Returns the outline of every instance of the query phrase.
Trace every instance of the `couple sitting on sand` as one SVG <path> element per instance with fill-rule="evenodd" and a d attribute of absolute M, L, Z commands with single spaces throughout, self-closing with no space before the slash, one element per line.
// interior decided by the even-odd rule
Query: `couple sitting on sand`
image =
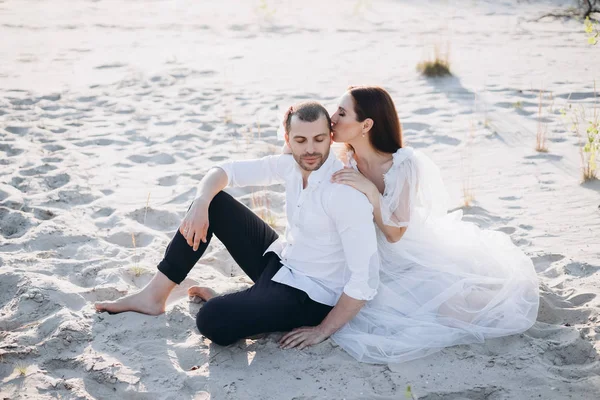
<path fill-rule="evenodd" d="M 480 342 L 485 339 L 523 332 L 535 322 L 538 308 L 538 284 L 532 262 L 504 233 L 479 229 L 476 225 L 461 220 L 461 211 L 448 214 L 447 196 L 437 167 L 423 154 L 403 145 L 400 122 L 393 101 L 384 89 L 377 87 L 349 87 L 332 117 L 319 103 L 309 102 L 291 107 L 284 119 L 285 139 L 290 153 L 255 160 L 228 162 L 210 170 L 200 183 L 199 196 L 192 204 L 164 256 L 152 281 L 141 291 L 112 302 L 96 303 L 97 310 L 112 312 L 134 311 L 154 315 L 164 312 L 166 300 L 175 285 L 181 283 L 205 251 L 214 233 L 254 283 L 248 290 L 219 296 L 209 288 L 191 287 L 188 292 L 206 301 L 197 316 L 197 327 L 202 334 L 218 345 L 229 345 L 245 337 L 268 332 L 286 332 L 280 340 L 281 348 L 302 348 L 322 342 L 329 337 L 360 361 L 375 363 L 400 362 L 422 357 L 448 346 Z M 223 190 L 226 186 L 262 186 L 282 183 L 286 186 L 286 237 L 281 239 L 271 227 Z M 347 144 L 346 166 L 329 150 L 333 141 Z"/>

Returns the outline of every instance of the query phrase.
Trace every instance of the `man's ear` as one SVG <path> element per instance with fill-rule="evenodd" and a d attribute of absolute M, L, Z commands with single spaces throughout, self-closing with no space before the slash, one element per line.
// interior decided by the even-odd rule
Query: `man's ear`
<path fill-rule="evenodd" d="M 334 143 L 333 138 L 333 131 L 330 131 L 330 145 L 332 145 Z"/>
<path fill-rule="evenodd" d="M 287 132 L 284 134 L 284 138 L 287 145 L 289 146 L 289 134 Z"/>
<path fill-rule="evenodd" d="M 374 122 L 372 119 L 368 118 L 363 121 L 363 132 L 366 133 L 370 131 L 374 124 Z"/>

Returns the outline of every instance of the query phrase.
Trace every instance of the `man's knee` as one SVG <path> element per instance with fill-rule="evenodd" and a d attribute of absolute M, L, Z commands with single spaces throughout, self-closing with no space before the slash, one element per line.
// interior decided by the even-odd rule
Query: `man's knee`
<path fill-rule="evenodd" d="M 234 335 L 231 331 L 231 327 L 225 316 L 226 314 L 222 308 L 218 303 L 211 300 L 204 305 L 197 314 L 196 321 L 198 329 L 201 334 L 209 339 L 214 343 L 223 346 L 227 346 L 236 342 L 239 338 Z"/>

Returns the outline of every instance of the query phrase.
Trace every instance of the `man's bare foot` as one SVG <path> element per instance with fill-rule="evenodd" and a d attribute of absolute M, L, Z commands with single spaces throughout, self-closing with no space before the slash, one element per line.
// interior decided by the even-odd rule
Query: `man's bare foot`
<path fill-rule="evenodd" d="M 137 312 L 149 315 L 158 315 L 165 312 L 165 302 L 157 302 L 157 301 L 141 291 L 121 298 L 115 301 L 101 302 L 95 303 L 96 310 L 100 312 L 119 313 L 129 311 Z"/>
<path fill-rule="evenodd" d="M 151 281 L 140 291 L 130 295 L 121 298 L 115 301 L 103 302 L 99 302 L 95 304 L 95 309 L 101 312 L 106 311 L 110 313 L 117 313 L 129 311 L 137 312 L 149 315 L 158 315 L 164 313 L 167 299 L 176 284 L 160 271 L 157 271 Z"/>
<path fill-rule="evenodd" d="M 192 297 L 196 296 L 200 298 L 204 301 L 208 301 L 212 298 L 217 296 L 217 293 L 213 290 L 207 287 L 195 286 L 193 286 L 188 289 L 188 296 Z"/>

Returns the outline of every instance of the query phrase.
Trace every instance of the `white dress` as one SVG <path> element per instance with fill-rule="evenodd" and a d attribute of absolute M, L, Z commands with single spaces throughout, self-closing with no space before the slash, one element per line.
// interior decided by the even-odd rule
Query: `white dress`
<path fill-rule="evenodd" d="M 332 336 L 334 341 L 359 361 L 371 363 L 398 363 L 426 356 L 448 346 L 482 342 L 486 339 L 520 333 L 531 327 L 536 320 L 539 303 L 538 281 L 532 261 L 502 232 L 481 229 L 474 224 L 462 220 L 462 210 L 447 214 L 448 198 L 437 166 L 423 154 L 410 148 L 401 148 L 393 156 L 393 165 L 384 176 L 385 191 L 380 200 L 383 220 L 386 225 L 409 228 L 397 243 L 389 243 L 383 233 L 377 228 L 379 256 L 381 260 L 380 283 L 376 297 L 365 305 L 357 316 Z M 348 163 L 356 169 L 356 164 L 350 152 Z"/>

